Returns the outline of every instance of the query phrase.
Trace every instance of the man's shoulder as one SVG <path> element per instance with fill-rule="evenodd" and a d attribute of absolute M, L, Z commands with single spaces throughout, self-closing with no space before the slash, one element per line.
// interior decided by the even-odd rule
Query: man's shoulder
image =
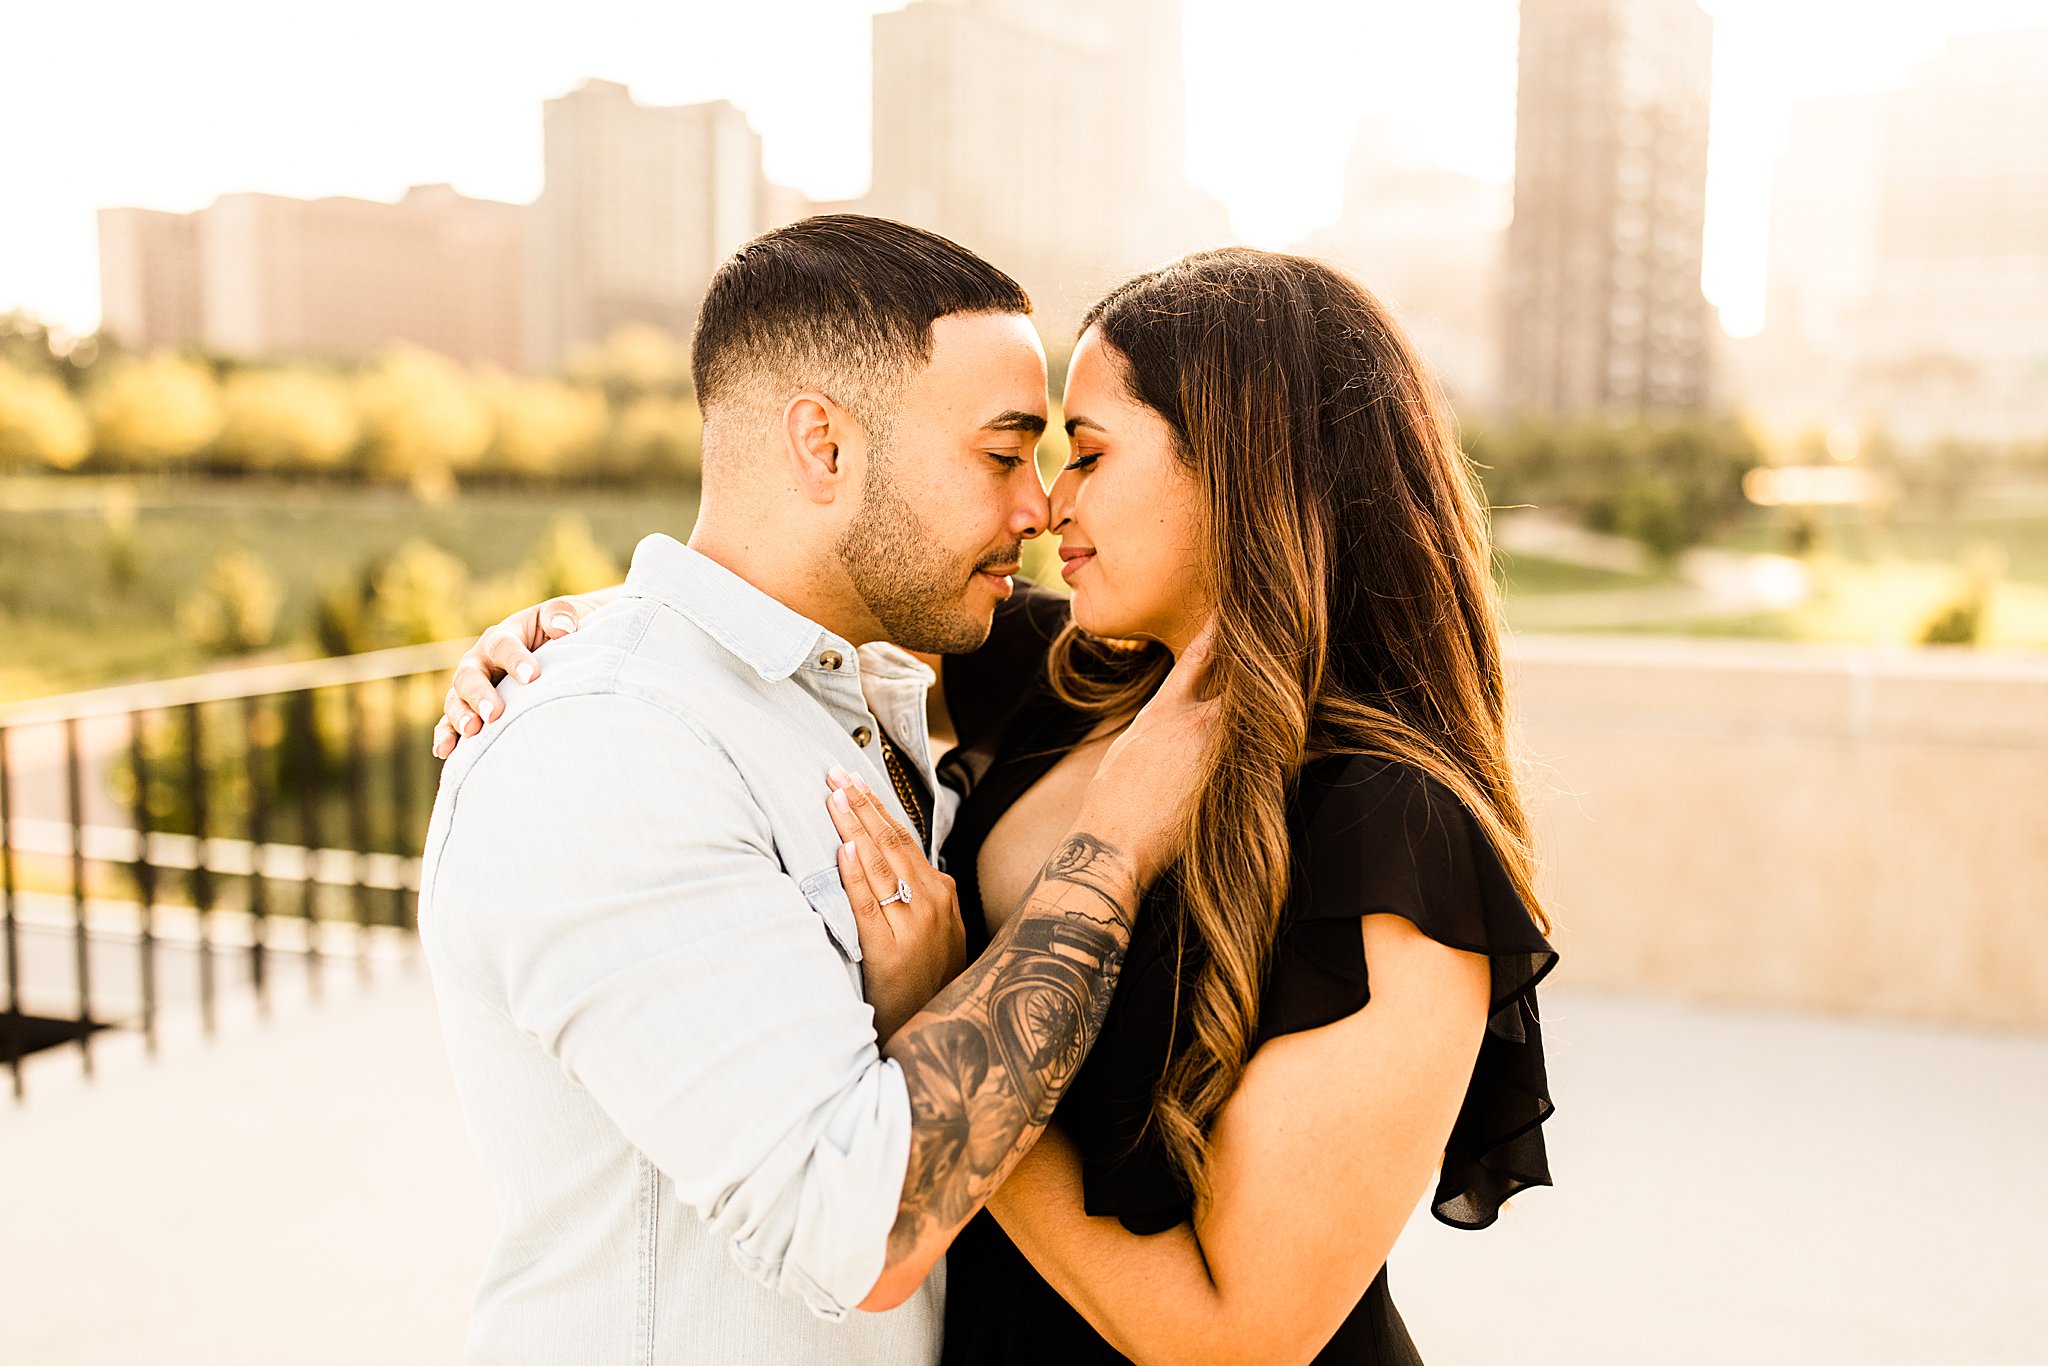
<path fill-rule="evenodd" d="M 499 689 L 506 710 L 475 736 L 462 740 L 444 770 L 444 783 L 462 783 L 480 768 L 522 767 L 614 735 L 630 736 L 629 752 L 672 764 L 683 750 L 721 751 L 719 718 L 738 691 L 732 669 L 703 646 L 690 622 L 658 603 L 635 599 L 616 602 L 587 618 L 576 633 L 548 643 L 535 653 L 542 675 L 531 684 L 505 679 Z"/>
<path fill-rule="evenodd" d="M 548 643 L 535 653 L 543 675 L 532 684 L 503 683 L 508 721 L 560 698 L 583 698 L 598 713 L 613 711 L 626 715 L 644 707 L 659 710 L 708 738 L 731 701 L 756 694 L 753 674 L 729 651 L 684 614 L 655 598 L 622 597 L 587 618 L 575 633 Z"/>
<path fill-rule="evenodd" d="M 429 839 L 430 863 L 438 864 L 459 848 L 490 850 L 492 859 L 507 859 L 515 846 L 547 851 L 550 863 L 574 863 L 568 848 L 601 857 L 618 829 L 638 826 L 652 810 L 691 816 L 683 825 L 721 823 L 738 832 L 752 832 L 759 824 L 737 764 L 706 712 L 716 713 L 717 673 L 680 656 L 663 663 L 664 677 L 651 679 L 639 665 L 645 613 L 606 610 L 609 620 L 587 619 L 575 634 L 550 643 L 537 653 L 542 673 L 533 683 L 501 685 L 504 711 L 475 735 L 462 739 L 442 768 Z"/>

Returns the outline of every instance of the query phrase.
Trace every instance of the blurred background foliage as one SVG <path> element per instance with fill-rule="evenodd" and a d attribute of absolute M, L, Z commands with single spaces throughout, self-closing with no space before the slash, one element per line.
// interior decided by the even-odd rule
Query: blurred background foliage
<path fill-rule="evenodd" d="M 96 343 L 65 346 L 28 317 L 0 316 L 0 474 L 50 473 L 290 477 L 405 486 L 433 498 L 462 485 L 525 484 L 592 487 L 695 480 L 702 427 L 690 395 L 686 352 L 652 328 L 630 327 L 573 360 L 562 376 L 517 376 L 490 369 L 470 370 L 420 347 L 395 346 L 364 366 L 253 365 L 217 357 L 163 352 L 138 358 Z"/>
<path fill-rule="evenodd" d="M 106 338 L 61 339 L 23 315 L 0 316 L 0 632 L 0 700 L 207 667 L 217 661 L 336 654 L 466 635 L 524 604 L 618 580 L 637 540 L 655 530 L 686 536 L 696 516 L 701 434 L 684 345 L 654 328 L 627 327 L 546 377 L 467 369 L 421 348 L 395 346 L 362 365 L 256 364 L 191 353 L 130 354 Z M 1508 622 L 1517 629 L 1676 632 L 1830 641 L 2048 647 L 2048 451 L 1990 451 L 1955 442 L 1907 453 L 1877 430 L 1855 434 L 1856 461 L 1889 492 L 1858 507 L 1759 508 L 1744 497 L 1744 476 L 1761 465 L 1821 465 L 1839 457 L 1840 433 L 1773 441 L 1728 413 L 1643 420 L 1467 422 L 1461 434 L 1495 521 Z M 1798 600 L 1755 602 L 1700 589 L 1701 571 L 1725 562 L 1797 572 Z M 1025 546 L 1025 575 L 1060 589 L 1055 541 L 1043 537 Z M 1057 403 L 1038 463 L 1050 482 L 1067 456 Z M 1068 349 L 1055 338 L 1048 348 L 1057 395 Z M 1548 538 L 1516 534 L 1541 523 Z"/>

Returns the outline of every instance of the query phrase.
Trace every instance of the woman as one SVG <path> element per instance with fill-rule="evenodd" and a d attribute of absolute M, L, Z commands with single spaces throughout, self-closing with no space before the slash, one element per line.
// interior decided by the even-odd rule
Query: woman
<path fill-rule="evenodd" d="M 1197 254 L 1122 284 L 1090 311 L 1071 362 L 1064 406 L 1074 454 L 1050 493 L 1072 605 L 1026 590 L 1002 609 L 987 647 L 944 664 L 944 686 L 959 740 L 940 772 L 964 796 L 943 855 L 974 954 L 1022 899 L 1110 742 L 1205 630 L 1217 734 L 1174 872 L 1148 894 L 1099 1040 L 1046 1133 L 949 1253 L 948 1361 L 1419 1360 L 1389 1296 L 1384 1260 L 1441 1157 L 1434 1212 L 1456 1227 L 1484 1228 L 1516 1189 L 1549 1182 L 1540 1125 L 1549 1112 L 1533 988 L 1555 962 L 1532 888 L 1525 820 L 1513 787 L 1495 606 L 1482 516 L 1442 398 L 1384 309 L 1343 275 L 1305 258 L 1234 249 Z M 832 814 L 861 854 L 842 876 L 882 865 L 879 802 Z M 900 849 L 886 875 L 944 895 L 950 881 Z M 537 642 L 538 608 L 515 628 Z"/>

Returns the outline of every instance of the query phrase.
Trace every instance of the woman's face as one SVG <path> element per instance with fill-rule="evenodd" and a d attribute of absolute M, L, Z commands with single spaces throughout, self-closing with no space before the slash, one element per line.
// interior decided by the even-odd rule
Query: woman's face
<path fill-rule="evenodd" d="M 1203 502 L 1192 473 L 1177 455 L 1171 427 L 1161 415 L 1132 397 L 1126 384 L 1127 364 L 1093 326 L 1080 337 L 1070 362 L 1063 404 L 1072 455 L 1050 492 L 1052 530 L 1062 538 L 1063 575 L 1073 591 L 1073 617 L 1083 629 L 1100 636 L 1160 640 L 1178 653 L 1192 639 L 1207 615 L 1200 588 Z"/>

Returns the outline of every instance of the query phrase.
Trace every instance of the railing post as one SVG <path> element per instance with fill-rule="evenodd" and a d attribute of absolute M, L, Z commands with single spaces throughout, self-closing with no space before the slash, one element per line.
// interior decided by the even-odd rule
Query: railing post
<path fill-rule="evenodd" d="M 11 772 L 8 756 L 8 730 L 0 727 L 0 953 L 4 953 L 5 1008 L 8 1013 L 21 1013 L 16 908 L 16 875 L 12 843 L 12 824 L 10 800 Z M 7 1054 L 13 1094 L 17 1101 L 23 1097 L 20 1039 L 14 1031 L 8 1032 Z"/>
<path fill-rule="evenodd" d="M 246 781 L 249 789 L 247 825 L 251 864 L 248 888 L 248 911 L 251 918 L 250 972 L 259 1011 L 268 1013 L 266 966 L 268 896 L 263 866 L 268 838 L 268 801 L 264 759 L 266 751 L 261 739 L 260 724 L 265 714 L 257 697 L 251 696 L 243 700 Z"/>
<path fill-rule="evenodd" d="M 210 1038 L 216 1030 L 215 976 L 211 940 L 211 915 L 214 893 L 208 850 L 208 777 L 203 752 L 204 735 L 198 702 L 184 706 L 184 727 L 187 746 L 186 776 L 195 852 L 191 889 L 197 923 L 197 953 L 203 1030 Z"/>
<path fill-rule="evenodd" d="M 83 788 L 79 750 L 78 720 L 74 717 L 66 719 L 64 728 L 67 787 L 67 817 L 70 828 L 71 865 L 74 923 L 74 953 L 80 1057 L 84 1072 L 90 1077 L 93 1070 L 91 1046 L 93 1019 L 91 1003 L 90 945 L 87 923 L 87 896 L 84 848 Z"/>
<path fill-rule="evenodd" d="M 415 675 L 393 678 L 391 685 L 392 733 L 389 749 L 394 852 L 403 860 L 413 855 L 413 752 L 408 703 L 417 693 Z M 397 926 L 409 929 L 417 927 L 417 906 L 415 894 L 406 889 L 402 875 L 394 892 L 394 915 Z"/>
<path fill-rule="evenodd" d="M 149 846 L 152 822 L 149 803 L 150 776 L 145 743 L 146 712 L 131 712 L 131 765 L 134 777 L 133 821 L 137 840 L 137 857 L 131 870 L 138 897 L 139 928 L 138 941 L 139 960 L 138 965 L 142 1004 L 142 1022 L 146 1051 L 153 1055 L 158 1050 L 154 918 L 156 894 L 156 869 L 151 860 Z"/>
<path fill-rule="evenodd" d="M 87 1075 L 98 1067 L 94 1036 L 109 1025 L 139 1029 L 150 1054 L 159 1050 L 165 1002 L 182 1000 L 182 985 L 166 998 L 162 952 L 192 948 L 203 1033 L 218 1035 L 224 991 L 240 988 L 241 916 L 250 924 L 248 979 L 258 1010 L 269 1011 L 276 917 L 304 914 L 309 995 L 321 995 L 326 957 L 321 932 L 329 921 L 354 920 L 358 972 L 367 981 L 384 927 L 417 928 L 413 870 L 420 850 L 424 760 L 409 751 L 411 714 L 432 674 L 453 659 L 453 642 L 341 659 L 264 666 L 0 706 L 0 1015 L 6 1023 L 0 1049 L 19 1099 L 29 1052 L 76 1039 Z M 68 861 L 70 915 L 55 922 L 50 955 L 39 954 L 34 924 L 25 857 Z M 301 904 L 277 885 L 289 831 L 301 844 Z M 42 726 L 34 752 L 56 756 L 21 787 L 22 732 Z M 104 761 L 118 762 L 125 751 L 133 769 L 133 793 L 103 793 Z M 58 805 L 58 821 L 23 820 L 23 794 Z M 118 960 L 132 931 L 138 988 L 133 998 Z M 322 723 L 345 724 L 347 752 L 329 753 Z M 241 750 L 230 736 L 207 733 L 239 721 L 248 732 Z M 67 889 L 61 880 L 47 887 L 61 913 Z M 182 759 L 165 760 L 159 741 L 184 747 Z M 227 810 L 241 802 L 238 777 L 249 786 L 246 811 Z M 165 818 L 165 796 L 190 820 Z M 298 780 L 296 793 L 285 789 L 281 764 Z M 195 929 L 189 937 L 181 927 L 188 902 Z M 72 958 L 73 981 L 63 981 L 64 958 Z M 132 824 L 132 848 L 119 826 Z M 126 928 L 131 896 L 135 930 Z M 395 865 L 397 885 L 382 880 Z M 231 884 L 246 874 L 245 893 Z"/>
<path fill-rule="evenodd" d="M 317 998 L 321 991 L 323 958 L 320 942 L 320 894 L 317 873 L 317 855 L 321 845 L 320 790 L 324 775 L 324 748 L 319 735 L 316 691 L 310 687 L 292 693 L 291 736 L 294 769 L 299 777 L 299 841 L 303 851 L 302 914 L 305 922 L 309 991 Z"/>
<path fill-rule="evenodd" d="M 360 978 L 368 981 L 372 918 L 368 887 L 365 883 L 370 838 L 364 728 L 363 683 L 350 683 L 345 688 L 347 708 L 347 801 L 352 857 L 353 896 L 358 927 L 356 953 Z"/>

